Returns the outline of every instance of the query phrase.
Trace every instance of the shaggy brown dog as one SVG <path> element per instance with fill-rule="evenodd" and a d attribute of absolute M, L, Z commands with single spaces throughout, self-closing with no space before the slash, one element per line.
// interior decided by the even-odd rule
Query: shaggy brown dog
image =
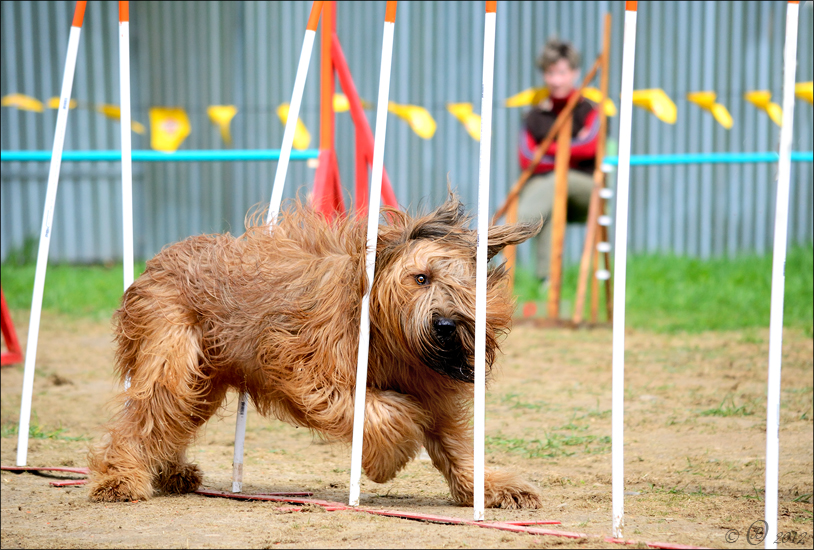
<path fill-rule="evenodd" d="M 297 202 L 283 213 L 271 233 L 258 213 L 247 221 L 247 232 L 239 238 L 224 234 L 192 237 L 168 247 L 147 263 L 146 271 L 128 288 L 114 317 L 117 345 L 116 361 L 119 379 L 131 376 L 131 386 L 121 394 L 121 408 L 101 446 L 90 451 L 91 499 L 101 501 L 147 499 L 157 490 L 169 493 L 193 492 L 201 485 L 202 473 L 184 457 L 199 428 L 223 405 L 228 389 L 247 391 L 259 413 L 307 428 L 331 441 L 352 441 L 354 389 L 359 336 L 360 303 L 367 284 L 365 269 L 366 219 L 344 219 L 332 222 Z M 362 468 L 371 480 L 382 483 L 392 479 L 424 445 L 435 467 L 445 476 L 455 502 L 470 506 L 473 498 L 473 440 L 469 426 L 473 379 L 476 237 L 458 199 L 451 193 L 448 201 L 430 215 L 414 218 L 398 211 L 388 211 L 378 237 L 376 274 L 370 297 L 371 334 Z M 491 269 L 488 278 L 486 354 L 489 369 L 494 361 L 499 337 L 508 331 L 513 305 L 502 266 Z M 538 507 L 541 501 L 536 488 L 511 474 L 487 470 L 485 495 L 487 507 Z M 490 258 L 507 245 L 520 243 L 539 232 L 540 223 L 490 227 L 488 245 Z"/>

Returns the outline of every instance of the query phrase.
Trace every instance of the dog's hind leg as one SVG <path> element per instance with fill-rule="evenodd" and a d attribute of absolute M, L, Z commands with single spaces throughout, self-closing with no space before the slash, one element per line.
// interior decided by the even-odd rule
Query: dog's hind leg
<path fill-rule="evenodd" d="M 189 415 L 189 423 L 184 428 L 188 436 L 188 440 L 179 442 L 174 459 L 160 461 L 153 481 L 155 488 L 169 494 L 181 494 L 193 492 L 201 485 L 203 475 L 197 465 L 188 461 L 186 457 L 186 449 L 193 440 L 197 431 L 216 411 L 220 406 L 225 397 L 228 386 L 216 384 L 207 379 L 199 382 L 206 387 L 206 393 L 199 399 L 194 413 Z"/>
<path fill-rule="evenodd" d="M 201 363 L 201 332 L 197 325 L 180 323 L 162 324 L 138 342 L 138 353 L 122 354 L 122 345 L 119 350 L 120 370 L 130 375 L 131 386 L 121 397 L 125 402 L 120 412 L 109 427 L 109 433 L 102 447 L 92 450 L 89 456 L 91 475 L 90 499 L 98 501 L 123 501 L 151 498 L 155 489 L 171 492 L 193 492 L 201 482 L 201 475 L 196 466 L 187 463 L 184 458 L 185 450 L 192 441 L 198 428 L 215 412 L 222 401 L 225 389 L 213 389 L 212 381 L 203 371 Z"/>

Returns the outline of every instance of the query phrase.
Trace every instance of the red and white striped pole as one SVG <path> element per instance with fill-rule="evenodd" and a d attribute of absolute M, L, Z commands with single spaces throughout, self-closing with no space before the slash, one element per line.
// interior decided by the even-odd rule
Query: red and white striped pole
<path fill-rule="evenodd" d="M 368 285 L 361 304 L 360 335 L 356 380 L 352 445 L 349 505 L 359 506 L 366 390 L 369 347 L 370 315 L 369 309 L 370 293 L 375 273 L 375 261 L 383 170 L 383 161 L 387 119 L 394 30 L 397 1 L 388 1 L 386 5 L 377 110 L 368 211 L 366 261 L 366 270 Z"/>
<path fill-rule="evenodd" d="M 120 107 L 122 170 L 123 245 L 123 282 L 125 292 L 134 281 L 134 249 L 132 175 L 131 130 L 130 64 L 129 37 L 129 1 L 119 1 L 119 15 Z"/>
<path fill-rule="evenodd" d="M 489 196 L 494 60 L 496 20 L 496 1 L 486 1 L 484 40 L 481 117 L 481 131 L 479 169 L 477 242 L 476 263 L 476 297 L 474 379 L 474 483 L 473 504 L 475 521 L 483 521 L 485 504 L 484 486 L 485 480 L 485 369 L 487 278 L 487 256 L 489 221 Z"/>
<path fill-rule="evenodd" d="M 634 71 L 637 11 L 637 1 L 626 1 L 623 46 L 623 55 L 620 104 L 619 142 L 615 233 L 613 329 L 612 372 L 612 498 L 613 536 L 621 539 L 624 522 L 624 384 L 626 259 L 627 253 L 628 216 L 633 81 Z"/>
<path fill-rule="evenodd" d="M 765 500 L 765 548 L 777 548 L 779 453 L 779 419 L 781 378 L 784 293 L 790 186 L 790 177 L 794 104 L 795 75 L 797 62 L 797 50 L 799 1 L 788 1 L 787 8 L 786 33 L 784 55 L 782 122 L 780 138 L 773 253 L 772 286 L 771 295 L 769 356 L 767 398 Z"/>
<path fill-rule="evenodd" d="M 17 466 L 25 466 L 27 460 L 28 440 L 36 356 L 44 287 L 50 241 L 52 235 L 54 210 L 71 94 L 81 29 L 86 5 L 86 1 L 79 0 L 76 5 L 69 39 L 52 151 L 38 252 L 26 350 L 18 436 Z"/>
<path fill-rule="evenodd" d="M 289 111 L 284 131 L 281 153 L 277 166 L 266 222 L 270 229 L 276 221 L 280 206 L 297 122 L 317 28 L 324 1 L 314 1 L 308 20 L 295 79 Z M 235 439 L 233 458 L 232 491 L 238 493 L 242 491 L 244 445 L 247 416 L 248 396 L 247 392 L 241 392 L 238 399 Z"/>

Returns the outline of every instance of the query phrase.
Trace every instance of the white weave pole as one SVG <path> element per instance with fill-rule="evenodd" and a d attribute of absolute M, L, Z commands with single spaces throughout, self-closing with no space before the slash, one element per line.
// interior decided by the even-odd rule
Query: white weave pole
<path fill-rule="evenodd" d="M 368 211 L 366 258 L 366 273 L 368 284 L 362 300 L 361 309 L 359 348 L 357 360 L 357 365 L 351 457 L 351 471 L 349 497 L 349 505 L 358 507 L 360 499 L 360 485 L 364 427 L 366 388 L 369 348 L 370 315 L 369 308 L 370 295 L 375 273 L 375 262 L 383 169 L 383 161 L 387 119 L 394 30 L 397 1 L 388 1 L 386 5 L 377 109 Z"/>
<path fill-rule="evenodd" d="M 770 331 L 767 400 L 765 498 L 765 549 L 777 548 L 779 454 L 779 422 L 784 304 L 785 274 L 789 201 L 795 78 L 797 59 L 797 46 L 799 2 L 787 2 L 786 34 L 784 54 L 782 121 L 780 137 L 774 237 L 770 321 Z"/>
<path fill-rule="evenodd" d="M 626 1 L 624 29 L 622 76 L 621 80 L 617 196 L 616 204 L 613 311 L 612 390 L 612 496 L 613 536 L 621 539 L 624 520 L 624 405 L 625 297 L 630 161 L 633 79 L 634 72 L 637 5 L 636 1 Z"/>
<path fill-rule="evenodd" d="M 123 284 L 125 293 L 134 280 L 134 248 L 133 225 L 131 129 L 130 76 L 129 35 L 129 1 L 119 1 L 119 14 L 120 110 L 122 169 L 122 211 L 123 233 Z M 125 392 L 130 386 L 130 376 L 129 372 L 125 375 L 124 386 Z"/>
<path fill-rule="evenodd" d="M 313 1 L 305 33 L 293 89 L 291 102 L 284 132 L 280 156 L 277 166 L 266 221 L 270 229 L 277 220 L 297 122 L 315 38 L 316 31 L 324 1 Z M 240 392 L 238 403 L 233 461 L 232 492 L 237 493 L 242 492 L 244 445 L 247 416 L 248 396 L 247 392 Z"/>
<path fill-rule="evenodd" d="M 67 52 L 50 165 L 38 252 L 26 349 L 18 435 L 17 466 L 25 466 L 27 460 L 28 440 L 38 337 L 41 315 L 43 295 L 55 204 L 66 128 L 82 23 L 87 1 L 77 1 L 69 37 Z"/>
<path fill-rule="evenodd" d="M 476 295 L 474 381 L 474 473 L 473 484 L 474 488 L 473 501 L 475 521 L 483 521 L 485 504 L 484 486 L 485 480 L 485 371 L 487 276 L 487 257 L 489 222 L 489 195 L 494 62 L 496 15 L 496 1 L 487 1 L 485 18 L 481 118 L 481 129 L 479 171 L 477 244 L 476 265 Z"/>
<path fill-rule="evenodd" d="M 119 15 L 120 109 L 122 168 L 122 198 L 123 220 L 123 283 L 125 292 L 134 281 L 134 241 L 133 218 L 132 173 L 131 132 L 130 62 L 129 39 L 129 1 L 119 1 Z"/>

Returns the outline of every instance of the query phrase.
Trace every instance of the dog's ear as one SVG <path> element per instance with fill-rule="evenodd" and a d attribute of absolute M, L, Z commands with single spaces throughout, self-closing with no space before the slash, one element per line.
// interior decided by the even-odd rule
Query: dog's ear
<path fill-rule="evenodd" d="M 466 215 L 465 207 L 456 194 L 449 188 L 447 200 L 430 215 L 434 222 L 449 226 L 460 226 L 468 223 L 469 219 Z"/>
<path fill-rule="evenodd" d="M 489 228 L 488 239 L 487 258 L 491 259 L 505 247 L 509 245 L 517 245 L 538 234 L 544 224 L 542 218 L 538 223 L 527 222 L 508 225 L 492 226 Z"/>
<path fill-rule="evenodd" d="M 450 193 L 448 199 L 434 211 L 427 215 L 416 219 L 407 236 L 407 240 L 451 238 L 452 234 L 461 234 L 460 229 L 468 225 L 470 220 L 465 211 L 464 205 L 454 193 Z"/>

